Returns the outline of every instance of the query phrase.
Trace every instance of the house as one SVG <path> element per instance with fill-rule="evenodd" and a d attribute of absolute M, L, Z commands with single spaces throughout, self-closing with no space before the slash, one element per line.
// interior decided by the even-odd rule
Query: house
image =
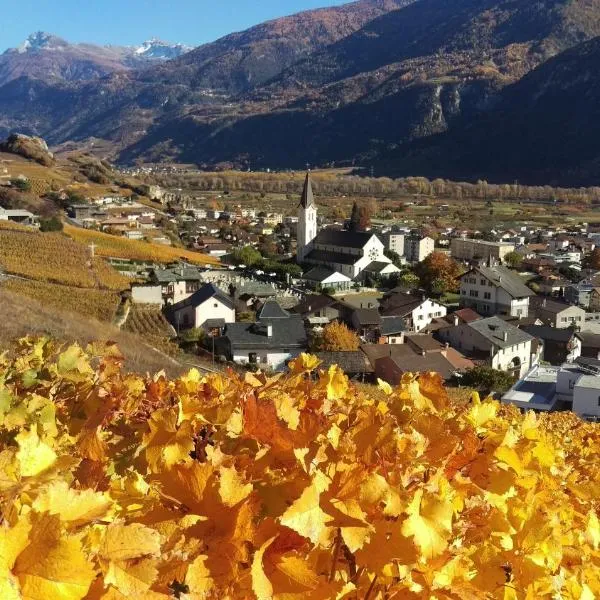
<path fill-rule="evenodd" d="M 545 324 L 557 328 L 582 327 L 585 322 L 586 313 L 584 309 L 579 307 L 543 297 L 536 296 L 531 298 L 531 304 L 530 309 L 533 315 L 539 318 Z"/>
<path fill-rule="evenodd" d="M 546 411 L 565 410 L 571 410 L 582 418 L 587 420 L 596 422 L 600 421 L 600 363 L 596 361 L 588 361 L 580 358 L 577 362 L 565 364 L 558 367 L 536 365 L 515 384 L 502 398 L 502 402 L 514 405 L 524 410 Z"/>
<path fill-rule="evenodd" d="M 463 323 L 468 323 L 483 318 L 476 312 L 469 308 L 463 308 L 446 315 L 446 316 L 433 319 L 431 323 L 427 326 L 426 330 L 429 334 L 451 326 L 456 326 Z"/>
<path fill-rule="evenodd" d="M 331 288 L 336 291 L 341 291 L 350 289 L 352 286 L 352 281 L 349 277 L 331 269 L 326 267 L 315 267 L 304 274 L 303 278 L 311 288 L 316 290 L 321 289 Z"/>
<path fill-rule="evenodd" d="M 333 297 L 323 294 L 306 295 L 302 302 L 290 309 L 290 313 L 299 315 L 311 325 L 325 325 L 340 318 L 340 310 L 337 302 Z"/>
<path fill-rule="evenodd" d="M 202 272 L 195 267 L 180 266 L 180 267 L 165 269 L 154 269 L 150 271 L 150 283 L 161 287 L 163 298 L 165 304 L 175 304 L 185 299 L 198 290 L 204 282 Z"/>
<path fill-rule="evenodd" d="M 519 275 L 507 268 L 496 264 L 488 266 L 480 266 L 473 268 L 460 277 L 460 306 L 472 308 L 482 315 L 487 316 L 503 314 L 513 316 L 527 317 L 529 310 L 529 299 L 536 294 L 527 287 Z"/>
<path fill-rule="evenodd" d="M 541 358 L 545 361 L 553 365 L 560 365 L 567 362 L 573 362 L 581 355 L 582 347 L 582 336 L 572 328 L 558 328 L 545 325 L 539 326 L 533 325 L 520 328 L 542 342 L 543 346 L 543 352 Z"/>
<path fill-rule="evenodd" d="M 362 381 L 371 380 L 374 370 L 370 362 L 364 352 L 359 350 L 355 351 L 343 351 L 321 352 L 316 353 L 317 358 L 322 361 L 319 368 L 326 369 L 334 365 L 339 366 L 349 378 Z"/>
<path fill-rule="evenodd" d="M 360 337 L 366 341 L 375 342 L 381 337 L 381 328 L 382 318 L 377 309 L 360 308 L 355 310 L 352 314 L 351 321 L 353 329 L 357 332 Z"/>
<path fill-rule="evenodd" d="M 340 273 L 354 280 L 364 269 L 370 265 L 372 271 L 377 268 L 370 263 L 381 263 L 380 270 L 386 268 L 388 273 L 400 271 L 384 253 L 385 248 L 382 241 L 373 233 L 344 231 L 333 229 L 325 229 L 317 233 L 317 208 L 314 198 L 310 177 L 307 173 L 298 210 L 297 245 L 297 260 L 299 264 L 306 264 L 324 267 Z"/>
<path fill-rule="evenodd" d="M 497 316 L 487 318 L 440 330 L 436 333 L 440 339 L 471 358 L 482 361 L 495 369 L 509 372 L 519 376 L 528 371 L 532 364 L 537 361 L 536 349 L 533 345 L 534 337 Z"/>
<path fill-rule="evenodd" d="M 169 311 L 170 321 L 179 333 L 180 329 L 203 328 L 207 320 L 223 319 L 225 323 L 235 323 L 235 313 L 234 300 L 219 289 L 212 283 L 207 283 L 187 298 L 173 305 Z"/>
<path fill-rule="evenodd" d="M 567 286 L 564 291 L 564 298 L 566 302 L 586 308 L 589 308 L 591 295 L 592 292 L 596 286 L 592 283 L 587 281 L 583 281 L 577 284 L 572 284 Z"/>
<path fill-rule="evenodd" d="M 28 211 L 15 209 L 5 209 L 0 206 L 0 221 L 9 221 L 23 225 L 34 226 L 39 226 L 39 217 Z"/>
<path fill-rule="evenodd" d="M 375 376 L 392 385 L 399 384 L 404 373 L 435 372 L 439 373 L 443 379 L 447 381 L 453 378 L 456 374 L 474 367 L 474 363 L 463 356 L 456 350 L 439 344 L 428 352 L 419 351 L 409 344 L 402 344 L 390 347 L 385 345 L 371 346 L 366 345 L 361 348 L 370 358 L 374 367 Z"/>
<path fill-rule="evenodd" d="M 447 312 L 446 307 L 424 296 L 417 296 L 405 293 L 394 293 L 386 295 L 382 300 L 380 312 L 384 316 L 394 316 L 403 318 L 405 322 L 407 331 L 414 331 L 419 332 L 426 328 L 434 319 L 446 316 Z"/>
<path fill-rule="evenodd" d="M 506 255 L 515 250 L 515 245 L 511 243 L 487 241 L 478 239 L 458 238 L 454 238 L 451 242 L 451 255 L 453 259 L 464 261 L 480 260 L 488 262 L 491 258 L 498 262 L 503 261 Z"/>
<path fill-rule="evenodd" d="M 591 291 L 589 297 L 589 311 L 594 312 L 600 312 L 600 287 L 594 287 Z"/>
<path fill-rule="evenodd" d="M 537 282 L 540 295 L 555 296 L 563 296 L 565 288 L 570 284 L 566 281 L 561 279 L 546 277 Z"/>
<path fill-rule="evenodd" d="M 409 263 L 417 263 L 422 261 L 435 251 L 435 241 L 431 237 L 417 235 L 410 235 L 404 239 L 404 256 Z"/>
<path fill-rule="evenodd" d="M 253 323 L 228 323 L 225 328 L 224 335 L 216 340 L 220 352 L 235 362 L 241 364 L 254 365 L 275 370 L 282 370 L 289 360 L 297 356 L 307 348 L 307 336 L 302 318 L 298 315 L 293 315 L 281 308 L 276 301 L 272 300 L 266 302 L 258 315 L 257 321 Z"/>
<path fill-rule="evenodd" d="M 580 333 L 580 337 L 582 341 L 581 356 L 593 359 L 600 359 L 600 334 L 589 332 L 591 331 L 584 331 Z"/>
<path fill-rule="evenodd" d="M 406 325 L 404 320 L 402 317 L 392 316 L 381 316 L 380 337 L 380 343 L 387 344 L 402 344 L 404 341 L 404 334 L 406 330 Z"/>

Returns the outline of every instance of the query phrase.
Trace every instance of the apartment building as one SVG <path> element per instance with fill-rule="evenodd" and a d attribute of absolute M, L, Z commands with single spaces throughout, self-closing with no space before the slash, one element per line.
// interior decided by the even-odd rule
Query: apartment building
<path fill-rule="evenodd" d="M 515 250 L 515 245 L 507 242 L 495 242 L 476 239 L 462 238 L 454 238 L 451 242 L 451 255 L 454 259 L 463 261 L 480 260 L 488 261 L 491 259 L 498 261 L 503 261 L 505 256 Z"/>

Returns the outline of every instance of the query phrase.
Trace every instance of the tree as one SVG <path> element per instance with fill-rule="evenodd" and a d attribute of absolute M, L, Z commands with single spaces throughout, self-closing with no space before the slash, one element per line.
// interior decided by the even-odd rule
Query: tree
<path fill-rule="evenodd" d="M 31 191 L 32 186 L 30 181 L 27 179 L 19 178 L 15 178 L 10 181 L 12 185 L 20 191 L 27 192 Z"/>
<path fill-rule="evenodd" d="M 515 382 L 516 378 L 509 373 L 494 369 L 488 366 L 480 365 L 466 371 L 459 380 L 460 384 L 488 393 L 491 392 L 505 392 L 512 387 Z"/>
<path fill-rule="evenodd" d="M 259 263 L 262 259 L 260 252 L 251 246 L 245 246 L 241 248 L 236 248 L 232 253 L 234 262 L 238 264 L 243 264 L 247 266 L 251 266 Z"/>
<path fill-rule="evenodd" d="M 359 224 L 358 231 L 365 231 L 371 228 L 371 214 L 369 208 L 366 204 L 362 204 L 359 209 Z"/>
<path fill-rule="evenodd" d="M 449 292 L 453 292 L 457 290 L 459 286 L 458 278 L 461 274 L 462 270 L 459 264 L 447 255 L 441 252 L 434 252 L 416 266 L 415 271 L 420 280 L 421 286 L 430 293 L 438 295 Z"/>
<path fill-rule="evenodd" d="M 523 261 L 522 255 L 515 251 L 513 251 L 504 256 L 504 260 L 505 264 L 511 268 L 516 269 L 520 267 Z"/>
<path fill-rule="evenodd" d="M 403 267 L 402 266 L 402 259 L 400 255 L 396 252 L 393 250 L 388 249 L 384 250 L 384 255 L 391 260 L 394 265 L 399 268 Z"/>
<path fill-rule="evenodd" d="M 56 216 L 54 216 L 49 218 L 40 220 L 40 231 L 45 232 L 54 232 L 63 230 L 63 224 L 61 220 Z"/>
<path fill-rule="evenodd" d="M 339 323 L 334 321 L 326 326 L 316 342 L 316 347 L 321 351 L 354 351 L 358 350 L 360 344 L 360 340 L 357 334 L 351 330 L 343 323 Z"/>
<path fill-rule="evenodd" d="M 350 220 L 349 229 L 351 231 L 358 231 L 360 224 L 360 219 L 359 208 L 356 200 L 353 204 Z"/>
<path fill-rule="evenodd" d="M 583 267 L 587 269 L 600 270 L 600 248 L 595 248 L 592 252 L 584 257 L 583 262 Z"/>

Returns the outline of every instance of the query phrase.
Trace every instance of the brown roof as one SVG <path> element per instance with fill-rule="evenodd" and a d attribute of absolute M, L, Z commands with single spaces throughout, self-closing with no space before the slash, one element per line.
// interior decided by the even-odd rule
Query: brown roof
<path fill-rule="evenodd" d="M 424 351 L 428 353 L 435 352 L 440 352 L 446 347 L 429 335 L 423 334 L 416 334 L 414 335 L 406 335 L 405 338 L 407 344 L 412 347 L 415 351 L 420 352 Z"/>
<path fill-rule="evenodd" d="M 467 323 L 478 320 L 482 318 L 477 312 L 470 308 L 464 308 L 456 311 L 450 315 L 447 316 L 447 320 L 451 319 L 453 315 L 457 315 L 461 321 Z"/>

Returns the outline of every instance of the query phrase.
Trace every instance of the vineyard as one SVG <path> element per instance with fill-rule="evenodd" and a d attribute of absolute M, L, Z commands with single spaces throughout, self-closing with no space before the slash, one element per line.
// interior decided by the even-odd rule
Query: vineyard
<path fill-rule="evenodd" d="M 90 249 L 60 233 L 41 233 L 33 229 L 6 225 L 0 228 L 0 269 L 8 273 L 44 282 L 55 283 L 84 288 L 98 288 L 112 290 L 123 290 L 129 286 L 129 280 L 122 276 L 101 258 L 91 259 Z"/>
<path fill-rule="evenodd" d="M 149 305 L 132 304 L 128 317 L 123 329 L 136 334 L 159 336 L 167 338 L 173 337 L 175 333 L 163 314 L 160 308 Z"/>
<path fill-rule="evenodd" d="M 161 263 L 169 263 L 184 260 L 197 265 L 219 265 L 219 260 L 210 256 L 189 250 L 128 239 L 87 229 L 83 229 L 65 225 L 64 231 L 75 241 L 88 246 L 94 242 L 96 249 L 96 254 L 105 257 Z"/>
<path fill-rule="evenodd" d="M 397 389 L 381 382 L 377 400 L 354 387 L 339 369 L 320 370 L 318 359 L 304 354 L 291 363 L 289 374 L 270 377 L 261 374 L 201 376 L 196 370 L 174 381 L 162 375 L 140 377 L 121 371 L 122 356 L 114 345 L 90 347 L 87 352 L 75 345 L 61 352 L 51 341 L 25 339 L 13 359 L 0 356 L 0 517 L 0 598 L 8 600 L 227 599 L 324 600 L 328 599 L 369 600 L 592 600 L 600 595 L 600 464 L 600 429 L 565 412 L 538 416 L 475 397 L 466 406 L 450 402 L 437 374 L 405 375 Z"/>
<path fill-rule="evenodd" d="M 78 288 L 38 281 L 19 279 L 8 279 L 2 283 L 2 288 L 34 299 L 47 306 L 51 306 L 62 310 L 97 319 L 101 321 L 111 322 L 114 318 L 121 299 L 116 292 L 107 290 Z"/>

